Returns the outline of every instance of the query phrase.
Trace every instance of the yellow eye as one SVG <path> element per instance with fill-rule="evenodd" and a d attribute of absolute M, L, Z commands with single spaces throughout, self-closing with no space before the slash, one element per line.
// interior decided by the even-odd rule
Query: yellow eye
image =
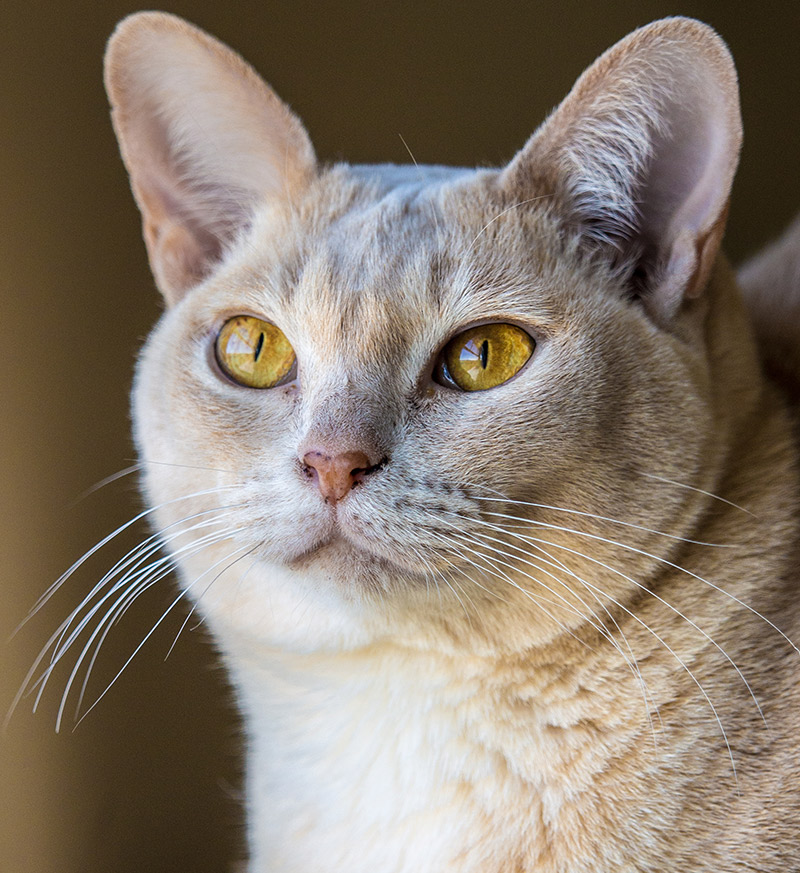
<path fill-rule="evenodd" d="M 507 381 L 518 372 L 531 356 L 535 347 L 535 341 L 524 331 L 515 325 L 500 323 L 491 323 L 471 328 L 455 336 L 447 345 L 443 351 L 437 370 L 440 381 L 452 384 L 465 391 L 479 391 L 495 387 Z"/>
<path fill-rule="evenodd" d="M 282 331 L 272 324 L 251 316 L 235 316 L 224 323 L 216 339 L 215 350 L 217 361 L 225 373 L 233 380 L 245 386 L 255 388 L 270 388 L 289 380 L 295 365 L 295 353 Z"/>

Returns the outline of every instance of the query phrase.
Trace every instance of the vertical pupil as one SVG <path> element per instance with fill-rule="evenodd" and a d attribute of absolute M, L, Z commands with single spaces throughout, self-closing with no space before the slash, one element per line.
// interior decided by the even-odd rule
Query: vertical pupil
<path fill-rule="evenodd" d="M 258 361 L 261 352 L 264 344 L 265 336 L 264 332 L 261 332 L 258 339 L 255 350 L 254 355 L 254 361 Z"/>
<path fill-rule="evenodd" d="M 489 344 L 486 338 L 481 345 L 479 355 L 481 365 L 484 370 L 486 369 L 488 360 L 488 350 Z"/>

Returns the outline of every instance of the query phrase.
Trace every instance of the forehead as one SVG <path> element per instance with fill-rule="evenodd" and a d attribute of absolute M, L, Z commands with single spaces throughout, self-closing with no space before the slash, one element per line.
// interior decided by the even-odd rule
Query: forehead
<path fill-rule="evenodd" d="M 352 173 L 344 184 L 329 183 L 305 211 L 306 221 L 298 237 L 296 281 L 284 287 L 283 302 L 297 313 L 346 326 L 357 326 L 362 331 L 391 324 L 397 331 L 423 318 L 442 316 L 444 290 L 450 283 L 467 281 L 454 258 L 461 229 L 458 222 L 446 215 L 445 194 L 456 174 L 440 171 L 431 177 L 419 171 L 410 173 L 387 169 L 383 174 Z"/>
<path fill-rule="evenodd" d="M 356 340 L 361 348 L 378 336 L 404 346 L 418 338 L 426 344 L 440 342 L 442 335 L 476 321 L 508 318 L 553 319 L 556 315 L 558 294 L 552 294 L 565 259 L 551 250 L 555 234 L 545 205 L 505 200 L 496 193 L 495 172 L 432 167 L 370 167 L 334 167 L 319 179 L 300 203 L 264 212 L 212 284 L 220 292 L 202 295 L 209 304 L 247 311 L 274 322 L 301 343 L 303 335 L 336 347 Z"/>

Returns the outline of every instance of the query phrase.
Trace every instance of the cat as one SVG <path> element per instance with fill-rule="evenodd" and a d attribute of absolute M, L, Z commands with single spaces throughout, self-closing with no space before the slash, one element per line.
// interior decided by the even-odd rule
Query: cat
<path fill-rule="evenodd" d="M 508 165 L 499 169 L 321 165 L 301 122 L 242 59 L 212 38 L 172 15 L 148 12 L 125 18 L 109 42 L 105 71 L 114 124 L 139 208 L 153 274 L 168 306 L 142 352 L 134 385 L 134 428 L 149 511 L 187 597 L 213 633 L 237 693 L 247 735 L 246 799 L 250 873 L 467 873 L 800 870 L 800 670 L 798 585 L 798 451 L 792 369 L 780 380 L 764 365 L 747 310 L 720 247 L 741 140 L 737 78 L 727 47 L 710 27 L 688 18 L 669 18 L 635 31 L 599 58 Z M 753 311 L 773 313 L 767 270 L 752 270 Z M 132 592 L 111 574 L 104 584 L 122 598 Z"/>

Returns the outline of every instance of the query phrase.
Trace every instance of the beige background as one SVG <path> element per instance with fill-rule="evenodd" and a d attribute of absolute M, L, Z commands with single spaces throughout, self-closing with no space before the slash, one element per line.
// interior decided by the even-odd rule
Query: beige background
<path fill-rule="evenodd" d="M 79 555 L 140 507 L 131 476 L 77 501 L 87 487 L 131 463 L 126 399 L 136 350 L 160 310 L 139 237 L 139 223 L 110 129 L 99 69 L 104 42 L 116 19 L 136 8 L 125 2 L 6 2 L 0 8 L 0 321 L 2 360 L 0 431 L 4 499 L 0 527 L 0 641 L 6 640 L 39 594 Z M 741 74 L 746 144 L 731 215 L 728 248 L 736 260 L 776 234 L 800 206 L 800 4 L 712 2 L 518 2 L 377 2 L 315 3 L 298 0 L 197 1 L 166 4 L 240 49 L 306 121 L 322 159 L 407 161 L 401 133 L 419 162 L 494 163 L 508 159 L 594 56 L 634 27 L 666 14 L 689 13 L 714 24 L 731 46 Z M 202 630 L 184 632 L 166 664 L 163 659 L 184 618 L 173 613 L 91 715 L 73 733 L 72 708 L 64 731 L 54 734 L 55 713 L 68 673 L 56 673 L 36 716 L 24 699 L 0 740 L 0 872 L 25 873 L 116 871 L 220 871 L 243 851 L 237 798 L 239 733 L 221 674 Z M 66 585 L 55 601 L 0 650 L 0 711 L 5 711 L 42 643 L 104 570 L 137 540 L 104 549 Z M 127 614 L 104 645 L 87 702 L 96 698 L 173 597 L 172 583 L 164 582 Z"/>

